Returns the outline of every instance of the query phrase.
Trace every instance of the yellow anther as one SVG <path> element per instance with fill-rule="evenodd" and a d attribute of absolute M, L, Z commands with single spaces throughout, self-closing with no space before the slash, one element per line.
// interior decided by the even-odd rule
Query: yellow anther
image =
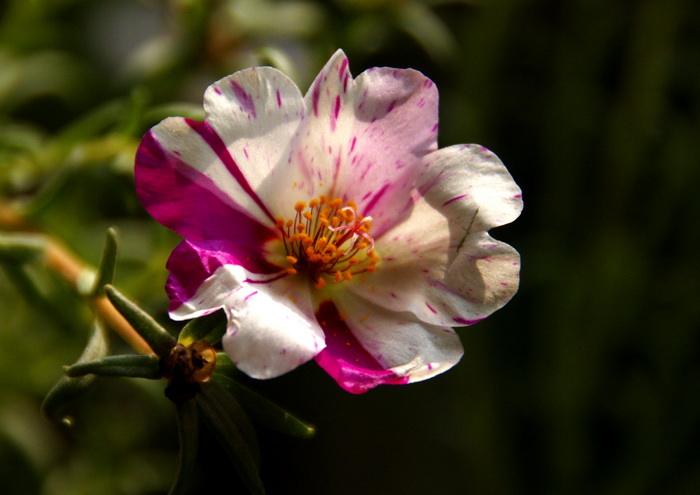
<path fill-rule="evenodd" d="M 343 276 L 341 272 L 340 271 L 336 271 L 334 276 L 334 280 L 337 282 L 341 282 L 343 280 Z"/>
<path fill-rule="evenodd" d="M 336 227 L 340 224 L 340 220 L 339 217 L 335 216 L 333 216 L 331 221 L 331 225 L 334 227 Z"/>
<path fill-rule="evenodd" d="M 295 257 L 290 255 L 286 257 L 286 258 L 289 263 L 293 265 L 297 263 L 298 261 L 299 260 Z"/>
<path fill-rule="evenodd" d="M 326 204 L 328 201 L 327 196 L 325 195 L 320 195 L 319 198 L 320 204 Z"/>
<path fill-rule="evenodd" d="M 343 203 L 343 199 L 341 198 L 335 198 L 330 202 L 330 206 L 335 209 L 339 208 Z"/>
<path fill-rule="evenodd" d="M 325 287 L 326 283 L 325 279 L 321 277 L 319 277 L 316 282 L 315 287 L 317 289 L 321 289 Z"/>
<path fill-rule="evenodd" d="M 291 267 L 286 269 L 286 272 L 291 275 L 294 275 L 298 273 L 297 270 Z"/>
<path fill-rule="evenodd" d="M 302 212 L 306 207 L 306 203 L 302 201 L 300 201 L 295 204 L 294 209 L 298 212 Z"/>
<path fill-rule="evenodd" d="M 280 228 L 281 228 L 284 226 L 285 222 L 284 218 L 280 218 L 282 217 L 278 218 L 277 218 L 275 222 L 277 227 Z"/>
<path fill-rule="evenodd" d="M 313 219 L 313 215 L 309 212 L 307 211 L 303 213 L 303 217 L 310 221 Z"/>
<path fill-rule="evenodd" d="M 309 204 L 309 207 L 313 209 L 314 208 L 318 206 L 320 202 L 319 199 L 312 199 Z"/>
<path fill-rule="evenodd" d="M 296 229 L 298 232 L 302 232 L 306 229 L 306 225 L 302 223 L 298 223 L 300 224 L 297 224 Z"/>
<path fill-rule="evenodd" d="M 286 228 L 287 227 L 289 228 L 293 226 L 294 222 L 294 221 L 290 219 L 291 220 L 287 220 L 286 224 Z"/>
<path fill-rule="evenodd" d="M 345 270 L 343 273 L 343 277 L 347 280 L 352 280 L 352 275 L 349 270 Z"/>

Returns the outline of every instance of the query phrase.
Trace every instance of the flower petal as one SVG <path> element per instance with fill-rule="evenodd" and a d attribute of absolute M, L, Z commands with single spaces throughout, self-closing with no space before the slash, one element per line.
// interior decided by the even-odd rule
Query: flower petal
<path fill-rule="evenodd" d="M 266 67 L 258 67 L 239 71 L 214 83 L 205 91 L 204 106 L 207 116 L 206 120 L 225 144 L 240 172 L 252 189 L 256 189 L 286 159 L 290 142 L 304 116 L 305 103 L 300 91 L 293 81 L 277 69 Z"/>
<path fill-rule="evenodd" d="M 272 226 L 275 222 L 263 202 L 247 181 L 230 155 L 221 139 L 206 121 L 202 123 L 182 118 L 168 118 L 152 128 L 144 138 L 137 152 L 135 174 L 137 194 L 148 211 L 163 224 L 184 236 L 189 236 L 194 239 L 209 239 L 217 230 L 217 223 L 202 219 L 200 212 L 209 212 L 216 208 L 215 215 L 216 219 L 225 216 L 224 211 L 233 213 L 232 223 L 236 225 L 240 216 L 250 217 L 244 223 L 251 224 L 250 218 L 264 225 Z M 200 193 L 190 200 L 182 195 L 181 187 L 188 187 L 192 190 L 199 189 Z M 208 198 L 215 199 L 216 204 L 211 207 L 206 206 Z M 225 225 L 217 231 L 226 231 Z M 188 201 L 197 203 L 192 205 Z"/>
<path fill-rule="evenodd" d="M 241 265 L 253 275 L 256 282 L 275 278 L 279 275 L 281 268 L 269 263 L 266 258 L 264 250 L 253 244 L 222 241 L 208 241 L 194 242 L 185 240 L 174 249 L 166 265 L 170 273 L 166 286 L 166 290 L 170 299 L 169 311 L 179 319 L 190 318 L 213 312 L 221 307 L 221 303 L 210 297 L 206 299 L 208 305 L 195 304 L 195 295 L 200 292 L 203 285 L 221 267 L 228 264 Z"/>
<path fill-rule="evenodd" d="M 350 286 L 352 292 L 375 304 L 394 311 L 410 311 L 422 321 L 438 326 L 459 326 L 473 324 L 483 319 L 504 305 L 517 292 L 520 265 L 518 252 L 507 244 L 494 240 L 485 232 L 464 233 L 474 217 L 474 212 L 464 211 L 461 219 L 455 214 L 450 221 L 424 199 L 419 199 L 409 218 L 376 241 L 375 247 L 382 260 L 377 266 L 376 272 Z M 463 234 L 456 245 L 451 243 L 450 233 L 457 230 Z"/>
<path fill-rule="evenodd" d="M 152 216 L 162 224 L 183 236 L 194 241 L 211 239 L 246 240 L 252 243 L 261 243 L 279 234 L 249 215 L 226 190 L 226 173 L 216 174 L 209 170 L 205 173 L 185 161 L 181 149 L 189 142 L 192 147 L 190 159 L 199 164 L 203 160 L 195 156 L 203 147 L 203 143 L 199 142 L 190 125 L 183 119 L 168 119 L 145 135 L 137 152 L 135 169 L 136 191 L 143 205 Z M 178 141 L 178 148 L 169 150 L 164 146 Z M 171 139 L 169 133 L 176 134 Z"/>
<path fill-rule="evenodd" d="M 437 147 L 438 95 L 434 84 L 419 72 L 407 69 L 372 68 L 353 79 L 348 68 L 348 60 L 342 51 L 337 51 L 321 71 L 306 96 L 306 115 L 294 138 L 288 159 L 291 165 L 275 180 L 264 184 L 261 194 L 266 197 L 283 188 L 293 187 L 291 203 L 276 205 L 273 210 L 289 209 L 297 201 L 305 201 L 321 194 L 355 201 L 361 214 L 373 216 L 375 234 L 389 228 L 411 205 L 409 194 L 421 169 L 421 158 Z M 280 199 L 289 202 L 286 192 Z"/>
<path fill-rule="evenodd" d="M 459 240 L 469 231 L 483 231 L 512 222 L 520 215 L 523 206 L 521 191 L 506 168 L 497 156 L 484 147 L 477 145 L 458 145 L 438 150 L 425 157 L 426 170 L 421 179 L 421 192 L 432 206 L 442 212 L 450 221 L 450 226 L 453 230 L 453 245 L 457 245 Z M 471 221 L 464 222 L 465 217 Z"/>
<path fill-rule="evenodd" d="M 300 279 L 288 276 L 272 277 L 267 280 L 237 264 L 223 264 L 213 271 L 212 275 L 201 283 L 191 298 L 169 313 L 172 318 L 178 320 L 197 317 L 224 307 L 228 318 L 227 332 L 222 341 L 225 351 L 240 370 L 254 378 L 263 379 L 272 378 L 288 372 L 312 358 L 324 348 L 324 336 L 315 319 L 310 300 L 310 293 Z"/>
<path fill-rule="evenodd" d="M 317 315 L 326 336 L 326 348 L 316 357 L 316 361 L 346 390 L 353 393 L 362 393 L 380 384 L 403 384 L 427 379 L 448 369 L 458 362 L 463 353 L 461 342 L 452 328 L 427 325 L 411 317 L 406 313 L 397 313 L 374 306 L 357 297 L 344 297 L 334 303 L 327 301 L 322 303 Z"/>

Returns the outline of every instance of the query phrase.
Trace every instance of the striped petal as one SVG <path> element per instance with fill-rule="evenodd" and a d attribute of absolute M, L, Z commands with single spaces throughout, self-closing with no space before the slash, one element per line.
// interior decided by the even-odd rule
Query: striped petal
<path fill-rule="evenodd" d="M 326 337 L 326 348 L 316 357 L 316 361 L 346 390 L 353 393 L 362 393 L 381 384 L 403 384 L 423 380 L 445 371 L 458 362 L 464 352 L 458 337 L 451 328 L 429 325 L 409 317 L 404 313 L 400 314 L 369 304 L 360 298 L 344 296 L 333 303 L 329 301 L 322 304 L 317 315 Z"/>
<path fill-rule="evenodd" d="M 294 136 L 287 160 L 290 164 L 277 179 L 263 185 L 261 194 L 267 197 L 280 190 L 286 191 L 271 201 L 286 202 L 273 208 L 278 212 L 298 201 L 305 201 L 321 194 L 353 200 L 358 206 L 358 212 L 374 217 L 375 234 L 387 229 L 411 207 L 410 192 L 421 169 L 421 160 L 425 154 L 436 149 L 438 95 L 434 84 L 419 72 L 407 69 L 372 68 L 353 79 L 349 71 L 347 57 L 339 50 L 329 61 L 315 80 L 305 98 L 306 108 L 305 117 Z M 291 195 L 293 202 L 287 203 Z"/>
<path fill-rule="evenodd" d="M 227 263 L 214 268 L 220 260 L 210 259 L 211 263 L 207 268 L 213 269 L 213 273 L 198 285 L 194 293 L 179 306 L 170 312 L 171 317 L 177 320 L 198 317 L 224 307 L 228 318 L 227 332 L 222 340 L 224 349 L 239 369 L 254 378 L 264 379 L 276 377 L 289 371 L 311 359 L 324 348 L 324 336 L 315 319 L 311 304 L 310 293 L 297 278 L 254 273 L 237 264 Z"/>
<path fill-rule="evenodd" d="M 363 283 L 353 284 L 351 291 L 378 305 L 394 311 L 408 310 L 427 323 L 444 326 L 461 326 L 476 323 L 503 306 L 516 293 L 519 283 L 520 260 L 518 252 L 509 245 L 495 240 L 483 229 L 511 221 L 519 214 L 522 204 L 519 190 L 505 168 L 495 156 L 479 147 L 460 146 L 441 150 L 428 156 L 429 169 L 423 179 L 425 197 L 417 197 L 415 208 L 407 219 L 377 240 L 375 246 L 382 260 L 376 272 Z"/>

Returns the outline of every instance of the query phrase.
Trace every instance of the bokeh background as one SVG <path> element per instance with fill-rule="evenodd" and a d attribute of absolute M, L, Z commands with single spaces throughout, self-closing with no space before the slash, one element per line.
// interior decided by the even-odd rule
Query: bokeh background
<path fill-rule="evenodd" d="M 200 116 L 204 87 L 224 75 L 251 65 L 272 64 L 286 71 L 305 90 L 329 56 L 339 46 L 347 52 L 354 75 L 371 66 L 414 67 L 436 81 L 441 94 L 440 146 L 477 142 L 498 153 L 524 191 L 525 211 L 516 222 L 492 233 L 520 250 L 523 260 L 521 290 L 507 306 L 486 321 L 460 331 L 467 352 L 459 365 L 435 379 L 405 387 L 382 387 L 359 397 L 345 393 L 313 363 L 275 380 L 250 385 L 317 426 L 317 437 L 304 441 L 260 427 L 262 475 L 270 494 L 700 494 L 700 263 L 700 201 L 700 3 L 695 0 L 303 0 L 7 0 L 0 4 L 0 229 L 41 231 L 61 240 L 88 263 L 98 263 L 106 228 L 115 224 L 121 237 L 116 284 L 167 325 L 164 260 L 179 239 L 145 215 L 133 192 L 133 154 L 143 132 L 167 115 Z M 87 306 L 57 274 L 39 261 L 0 268 L 0 491 L 4 494 L 166 494 L 176 470 L 177 439 L 173 409 L 163 395 L 163 383 L 124 379 L 101 379 L 71 406 L 73 428 L 47 422 L 38 412 L 43 397 L 61 375 L 63 365 L 76 361 L 89 335 L 91 315 Z M 214 438 L 203 437 L 197 491 L 205 494 L 220 482 L 239 494 L 243 489 Z M 115 336 L 114 352 L 128 350 Z"/>

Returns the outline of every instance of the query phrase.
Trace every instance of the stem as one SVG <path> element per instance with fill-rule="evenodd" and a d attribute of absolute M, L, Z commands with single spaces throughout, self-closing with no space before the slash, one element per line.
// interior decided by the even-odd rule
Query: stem
<path fill-rule="evenodd" d="M 46 264 L 68 282 L 74 289 L 78 290 L 78 281 L 82 273 L 90 269 L 86 263 L 70 252 L 68 248 L 50 236 L 46 235 L 47 240 L 44 256 Z M 120 335 L 126 343 L 139 353 L 156 355 L 147 343 L 115 308 L 105 295 L 91 298 L 90 302 L 96 311 L 110 327 Z M 0 203 L 0 227 L 10 230 L 19 230 L 26 227 L 20 214 L 9 205 Z"/>

